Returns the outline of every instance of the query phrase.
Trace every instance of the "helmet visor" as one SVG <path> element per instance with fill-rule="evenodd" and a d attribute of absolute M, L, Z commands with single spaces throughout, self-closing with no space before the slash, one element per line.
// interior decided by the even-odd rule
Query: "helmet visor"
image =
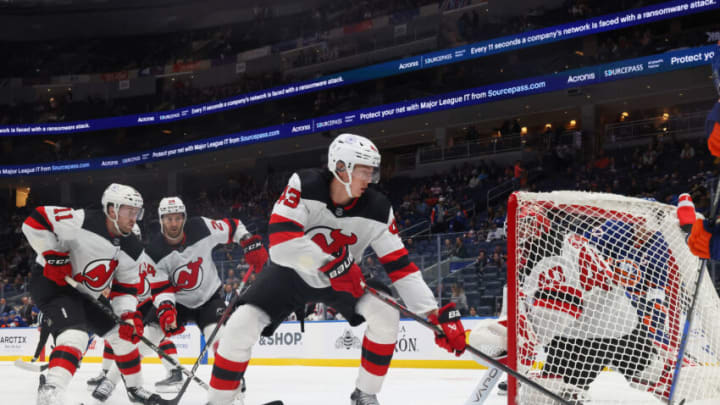
<path fill-rule="evenodd" d="M 352 174 L 353 178 L 367 181 L 371 183 L 378 183 L 380 179 L 380 167 L 375 167 L 363 165 L 358 165 L 353 168 Z"/>

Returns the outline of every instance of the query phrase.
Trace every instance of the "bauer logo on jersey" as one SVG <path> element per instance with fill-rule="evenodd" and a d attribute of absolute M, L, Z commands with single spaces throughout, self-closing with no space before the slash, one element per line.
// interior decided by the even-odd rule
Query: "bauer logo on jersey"
<path fill-rule="evenodd" d="M 312 241 L 316 243 L 325 253 L 331 254 L 339 251 L 344 246 L 349 246 L 355 244 L 358 240 L 357 236 L 352 232 L 349 236 L 345 234 L 340 230 L 321 226 L 310 228 L 307 232 Z"/>
<path fill-rule="evenodd" d="M 77 274 L 73 277 L 76 281 L 84 284 L 89 290 L 96 292 L 101 292 L 108 286 L 112 278 L 114 272 L 118 264 L 118 260 L 112 259 L 98 259 L 87 264 L 81 273 Z"/>
<path fill-rule="evenodd" d="M 172 278 L 173 285 L 179 290 L 195 290 L 202 284 L 203 274 L 202 264 L 203 260 L 201 257 L 195 261 L 179 267 L 173 271 Z"/>

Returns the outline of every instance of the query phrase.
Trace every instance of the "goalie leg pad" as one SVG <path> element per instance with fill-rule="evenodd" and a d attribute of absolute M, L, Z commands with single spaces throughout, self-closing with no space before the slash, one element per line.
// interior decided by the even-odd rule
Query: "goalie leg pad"
<path fill-rule="evenodd" d="M 587 391 L 571 384 L 566 383 L 563 377 L 554 375 L 540 375 L 536 373 L 530 376 L 530 379 L 572 403 L 584 403 L 588 398 Z M 517 403 L 539 405 L 558 405 L 557 402 L 526 384 L 521 384 L 518 392 Z"/>
<path fill-rule="evenodd" d="M 500 357 L 507 353 L 507 329 L 505 325 L 506 320 L 500 319 L 484 319 L 479 321 L 469 334 L 468 343 L 473 347 L 493 357 Z M 482 365 L 488 366 L 478 357 L 473 355 L 473 359 Z"/>

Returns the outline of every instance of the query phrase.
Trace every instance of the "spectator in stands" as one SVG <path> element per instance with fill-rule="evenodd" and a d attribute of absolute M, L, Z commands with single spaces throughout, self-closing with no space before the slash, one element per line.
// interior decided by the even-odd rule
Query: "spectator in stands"
<path fill-rule="evenodd" d="M 655 166 L 656 161 L 657 157 L 657 153 L 654 149 L 652 142 L 648 147 L 648 149 L 643 153 L 642 158 L 642 164 L 643 168 L 651 168 Z"/>
<path fill-rule="evenodd" d="M 495 240 L 502 240 L 504 235 L 503 234 L 503 229 L 498 227 L 496 223 L 494 221 L 489 224 L 488 236 L 487 234 L 486 242 L 491 242 Z"/>
<path fill-rule="evenodd" d="M 468 314 L 469 317 L 478 317 L 477 311 L 475 307 L 473 306 L 472 305 L 469 309 Z"/>
<path fill-rule="evenodd" d="M 3 297 L 4 298 L 0 298 L 0 313 L 4 313 L 9 311 L 10 310 L 10 306 L 7 303 L 5 298 Z"/>
<path fill-rule="evenodd" d="M 8 312 L 4 312 L 0 314 L 0 328 L 4 328 L 8 327 Z"/>
<path fill-rule="evenodd" d="M 27 296 L 23 296 L 21 300 L 22 302 L 22 306 L 20 310 L 20 316 L 29 322 L 32 318 L 32 310 L 33 306 L 31 298 Z"/>
<path fill-rule="evenodd" d="M 441 249 L 442 258 L 445 259 L 449 258 L 453 254 L 454 250 L 454 246 L 451 241 L 450 239 L 445 239 L 443 243 L 443 245 Z"/>
<path fill-rule="evenodd" d="M 499 252 L 495 251 L 492 256 L 490 263 L 494 266 L 501 268 L 504 266 L 505 262 Z"/>
<path fill-rule="evenodd" d="M 466 230 L 468 226 L 468 222 L 467 213 L 462 208 L 459 202 L 456 206 L 456 215 L 450 220 L 449 227 L 449 232 L 460 232 Z"/>
<path fill-rule="evenodd" d="M 226 305 L 228 305 L 233 296 L 234 293 L 233 288 L 231 283 L 226 283 L 223 288 L 222 292 L 221 293 L 221 298 L 225 301 Z"/>
<path fill-rule="evenodd" d="M 466 248 L 464 245 L 462 238 L 462 237 L 457 236 L 456 239 L 454 247 L 452 252 L 452 256 L 459 258 L 464 258 L 468 256 Z"/>
<path fill-rule="evenodd" d="M 478 254 L 478 255 L 474 264 L 476 269 L 476 273 L 480 274 L 484 272 L 485 265 L 486 267 L 489 261 L 485 249 L 481 249 Z"/>
<path fill-rule="evenodd" d="M 446 211 L 444 204 L 445 198 L 441 196 L 437 201 L 431 212 L 430 220 L 433 233 L 443 233 L 446 229 L 445 219 Z"/>
<path fill-rule="evenodd" d="M 381 273 L 381 268 L 378 264 L 376 260 L 371 256 L 369 256 L 365 259 L 365 263 L 362 267 L 363 270 L 373 277 L 378 277 Z"/>
<path fill-rule="evenodd" d="M 467 299 L 466 295 L 462 286 L 454 283 L 451 287 L 451 295 L 450 302 L 454 303 L 461 314 L 466 315 L 468 308 Z"/>
<path fill-rule="evenodd" d="M 227 275 L 225 281 L 227 283 L 231 284 L 241 281 L 236 277 L 234 269 L 230 269 L 227 271 Z"/>
<path fill-rule="evenodd" d="M 681 152 L 680 157 L 681 159 L 686 160 L 693 159 L 695 155 L 695 151 L 693 147 L 688 143 L 686 142 Z"/>

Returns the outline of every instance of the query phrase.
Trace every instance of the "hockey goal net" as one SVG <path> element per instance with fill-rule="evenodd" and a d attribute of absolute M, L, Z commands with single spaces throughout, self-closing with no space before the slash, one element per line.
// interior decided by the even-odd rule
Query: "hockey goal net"
<path fill-rule="evenodd" d="M 665 404 L 670 392 L 685 321 L 695 288 L 699 261 L 688 249 L 673 206 L 619 195 L 569 191 L 546 193 L 517 192 L 511 195 L 508 204 L 508 360 L 511 367 L 560 395 L 584 404 L 627 403 Z M 705 271 L 679 379 L 675 386 L 674 400 L 690 403 L 720 403 L 720 301 L 706 269 Z M 509 378 L 508 404 L 550 404 L 554 403 Z"/>

